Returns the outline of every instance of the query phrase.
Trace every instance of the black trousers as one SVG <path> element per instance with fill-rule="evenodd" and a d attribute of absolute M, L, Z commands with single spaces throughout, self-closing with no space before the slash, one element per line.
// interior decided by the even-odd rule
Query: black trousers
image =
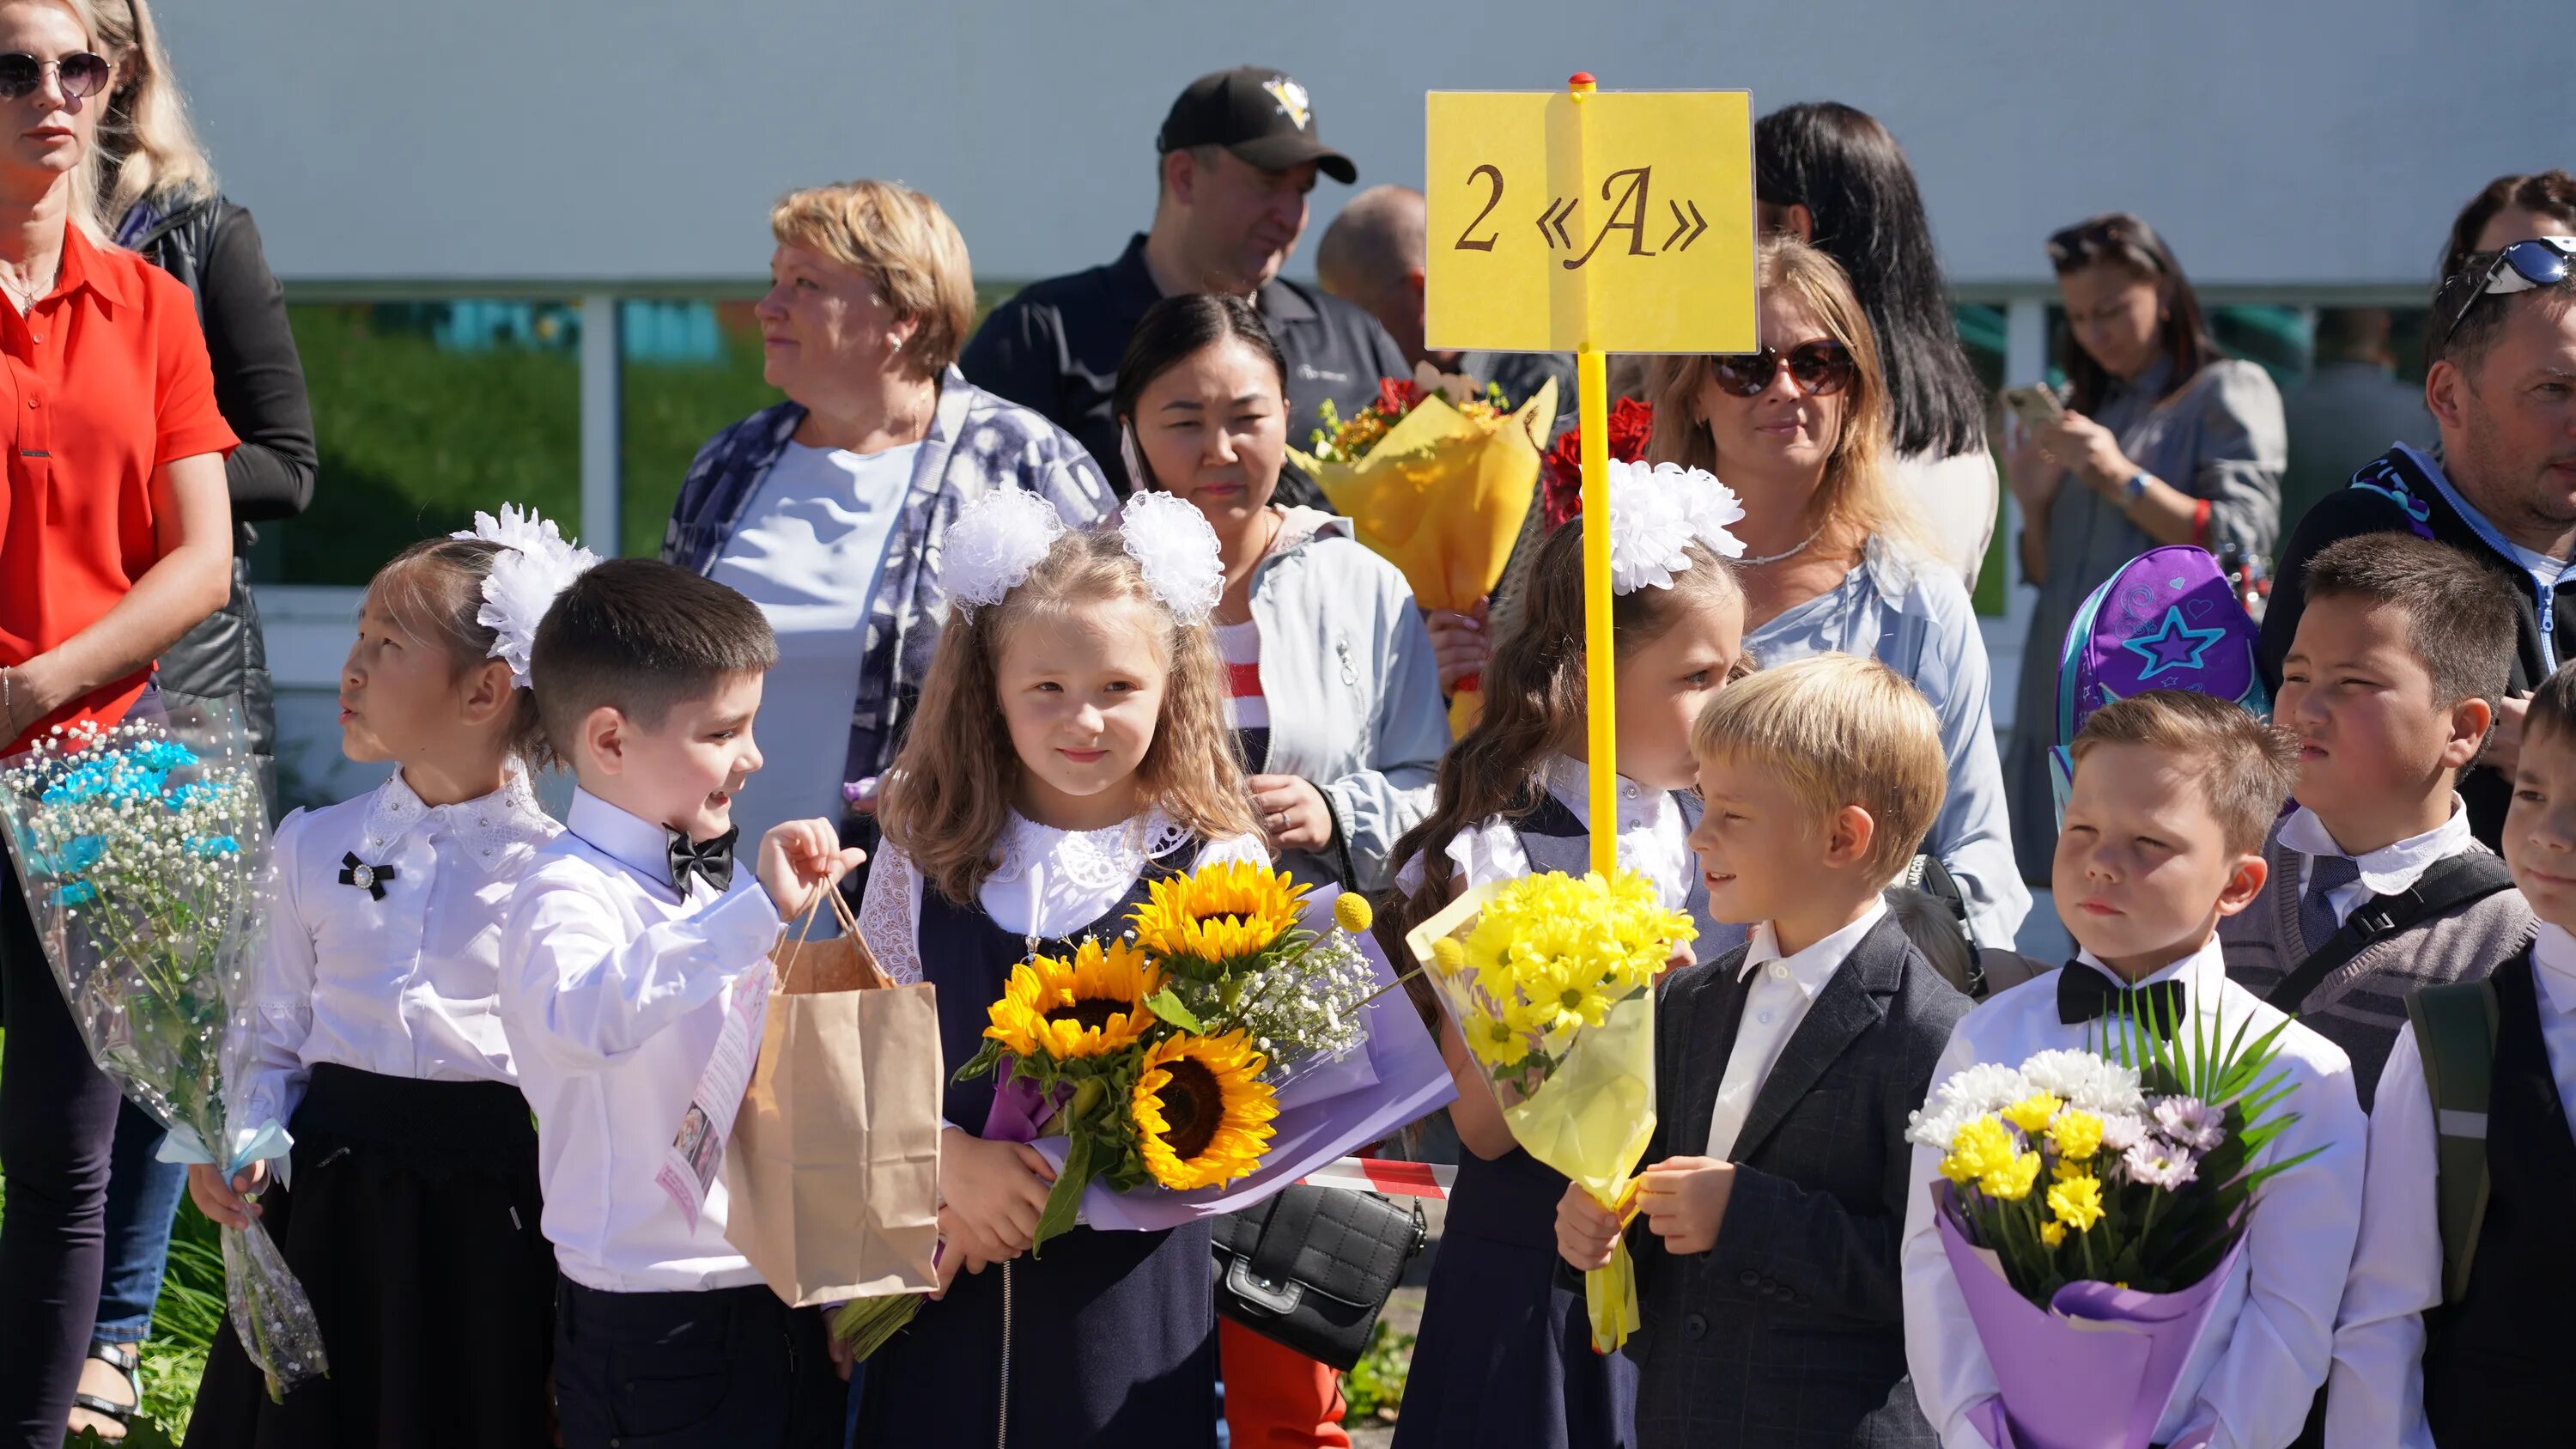
<path fill-rule="evenodd" d="M 6 1026 L 5 1051 L 0 1051 L 0 1173 L 5 1173 L 6 1207 L 0 1218 L 0 1446 L 59 1449 L 96 1313 L 105 1256 L 104 1206 L 120 1092 L 114 1082 L 95 1067 L 59 990 L 29 914 L 12 857 L 0 848 L 0 1019 Z"/>
<path fill-rule="evenodd" d="M 558 1279 L 554 1381 L 563 1446 L 572 1449 L 840 1449 L 846 1428 L 846 1387 L 830 1362 L 821 1310 L 788 1308 L 763 1284 L 701 1292 L 610 1294 Z"/>

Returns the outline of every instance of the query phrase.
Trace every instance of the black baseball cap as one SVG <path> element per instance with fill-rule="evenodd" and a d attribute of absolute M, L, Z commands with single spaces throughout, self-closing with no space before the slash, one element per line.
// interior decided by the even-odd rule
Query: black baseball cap
<path fill-rule="evenodd" d="M 1247 66 L 1205 75 L 1192 82 L 1174 102 L 1158 135 L 1158 153 L 1205 145 L 1221 145 L 1246 162 L 1266 170 L 1284 170 L 1310 161 L 1338 182 L 1355 183 L 1357 170 L 1348 157 L 1322 143 L 1315 133 L 1314 116 L 1304 87 L 1277 69 Z"/>

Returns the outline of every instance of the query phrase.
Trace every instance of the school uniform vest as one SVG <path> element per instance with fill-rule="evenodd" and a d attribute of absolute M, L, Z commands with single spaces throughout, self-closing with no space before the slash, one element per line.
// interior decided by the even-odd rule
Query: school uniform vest
<path fill-rule="evenodd" d="M 2492 1187 L 2466 1295 L 2459 1302 L 2429 1315 L 2423 1398 L 2429 1426 L 2442 1449 L 2504 1449 L 2564 1441 L 2568 1432 L 2564 1314 L 2576 1295 L 2576 1233 L 2569 1228 L 2571 1204 L 2576 1204 L 2576 1145 L 2541 1034 L 2533 964 L 2528 950 L 2493 973 L 2499 1011 L 2488 1122 L 2487 1164 Z"/>
<path fill-rule="evenodd" d="M 869 1444 L 938 1446 L 1120 1444 L 1169 1446 L 1213 1445 L 1217 1417 L 1211 1228 L 1201 1222 L 1161 1232 L 1102 1232 L 1079 1226 L 1017 1259 L 956 1280 L 945 1299 L 924 1309 L 867 1364 L 858 1441 Z M 980 1049 L 988 1004 L 1000 997 L 1012 969 L 1032 954 L 1068 955 L 1085 936 L 1115 939 L 1156 880 L 1188 871 L 1203 843 L 1192 837 L 1150 862 L 1123 898 L 1089 926 L 1052 940 L 1009 932 L 978 907 L 954 903 L 925 881 L 916 940 L 925 978 L 938 989 L 943 1060 L 961 1065 Z M 951 1125 L 980 1135 L 994 1099 L 994 1077 L 990 1074 L 944 1088 L 943 1115 Z"/>

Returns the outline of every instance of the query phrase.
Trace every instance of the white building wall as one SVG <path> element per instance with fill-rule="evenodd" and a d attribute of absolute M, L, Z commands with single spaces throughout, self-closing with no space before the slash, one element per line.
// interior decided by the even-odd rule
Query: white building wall
<path fill-rule="evenodd" d="M 1963 284 L 2044 282 L 2044 234 L 2092 211 L 2125 206 L 2154 220 L 2202 283 L 2376 285 L 2425 281 L 2447 216 L 2487 176 L 2570 161 L 2565 0 L 2240 0 L 2101 5 L 1922 0 L 1797 5 L 1675 0 L 1495 0 L 1469 5 L 1141 0 L 890 5 L 878 0 L 439 0 L 164 0 L 162 22 L 232 195 L 258 211 L 277 271 L 289 280 L 677 281 L 751 278 L 766 266 L 766 204 L 792 185 L 859 175 L 899 177 L 932 192 L 956 215 L 984 276 L 1028 279 L 1110 257 L 1151 207 L 1151 139 L 1172 96 L 1195 73 L 1248 61 L 1285 67 L 1314 95 L 1322 135 L 1354 156 L 1364 180 L 1420 181 L 1425 88 L 1548 88 L 1587 68 L 1608 88 L 1751 87 L 1759 110 L 1797 99 L 1840 98 L 1880 115 L 1905 143 L 1920 174 L 1951 275 Z M 1328 183 L 1317 194 L 1317 228 L 1345 191 Z"/>

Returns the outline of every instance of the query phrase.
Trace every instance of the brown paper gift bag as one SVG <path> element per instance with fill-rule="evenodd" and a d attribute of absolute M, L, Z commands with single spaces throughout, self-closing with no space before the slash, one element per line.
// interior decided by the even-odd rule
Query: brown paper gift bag
<path fill-rule="evenodd" d="M 934 1289 L 941 1092 L 945 1077 L 932 985 L 894 985 L 876 963 L 837 891 L 824 891 L 845 933 L 835 940 L 808 940 L 819 902 L 772 954 L 779 980 L 768 1004 L 759 1056 L 723 1160 L 730 1204 L 725 1235 L 787 1304 L 798 1306 Z"/>

